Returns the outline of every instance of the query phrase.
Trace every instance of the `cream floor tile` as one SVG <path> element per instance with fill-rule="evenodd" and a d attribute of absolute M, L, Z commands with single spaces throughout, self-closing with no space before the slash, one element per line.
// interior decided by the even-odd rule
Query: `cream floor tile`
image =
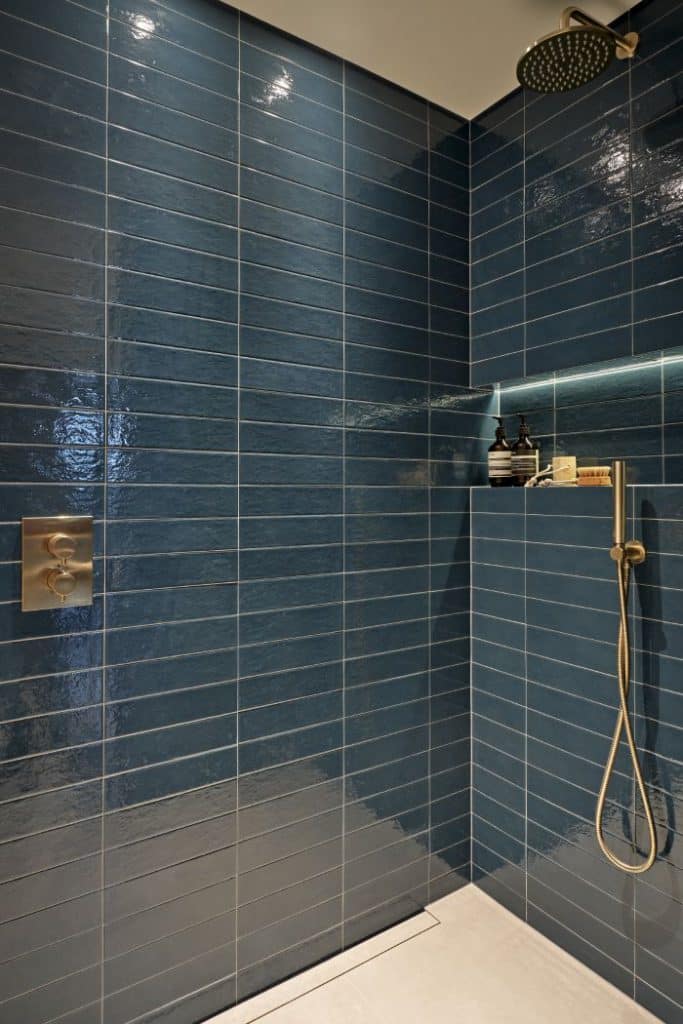
<path fill-rule="evenodd" d="M 429 907 L 427 913 L 363 944 L 216 1018 L 211 1024 L 244 1024 L 259 1019 L 266 1024 L 481 1024 L 656 1024 L 658 1020 L 471 885 Z M 390 948 L 386 950 L 386 935 L 395 938 Z"/>
<path fill-rule="evenodd" d="M 343 976 L 279 1009 L 262 1019 L 264 1024 L 390 1024 L 394 1019 L 391 1006 L 383 1007 L 372 1006 L 361 991 L 349 980 L 349 976 Z"/>
<path fill-rule="evenodd" d="M 429 908 L 442 919 L 442 926 L 377 960 L 371 974 L 367 964 L 353 972 L 352 982 L 376 1012 L 391 1004 L 393 1024 L 413 1024 L 417 1017 L 432 1024 L 552 1024 L 598 1024 L 654 1024 L 655 1018 L 480 892 L 468 890 L 449 898 L 450 906 Z M 455 906 L 463 909 L 462 917 Z"/>

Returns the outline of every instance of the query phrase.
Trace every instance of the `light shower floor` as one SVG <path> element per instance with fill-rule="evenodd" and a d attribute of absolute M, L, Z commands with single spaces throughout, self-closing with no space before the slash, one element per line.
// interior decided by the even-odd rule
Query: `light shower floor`
<path fill-rule="evenodd" d="M 242 1024 L 263 1019 L 264 1024 L 522 1024 L 651 1024 L 659 1020 L 471 885 L 431 905 L 425 912 L 215 1017 L 209 1024 Z"/>

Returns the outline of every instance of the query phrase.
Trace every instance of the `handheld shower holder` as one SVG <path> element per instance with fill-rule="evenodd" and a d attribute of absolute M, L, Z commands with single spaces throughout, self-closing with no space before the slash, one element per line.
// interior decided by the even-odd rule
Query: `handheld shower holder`
<path fill-rule="evenodd" d="M 647 554 L 644 545 L 639 540 L 632 540 L 627 542 L 613 545 L 610 550 L 610 557 L 616 562 L 624 560 L 633 565 L 637 565 L 641 564 L 646 560 Z"/>
<path fill-rule="evenodd" d="M 624 561 L 629 565 L 637 565 L 643 563 L 646 557 L 646 549 L 640 540 L 626 540 L 626 466 L 623 460 L 618 460 L 613 463 L 612 470 L 613 498 L 613 528 L 612 533 L 613 545 L 610 550 L 610 556 L 614 562 Z"/>

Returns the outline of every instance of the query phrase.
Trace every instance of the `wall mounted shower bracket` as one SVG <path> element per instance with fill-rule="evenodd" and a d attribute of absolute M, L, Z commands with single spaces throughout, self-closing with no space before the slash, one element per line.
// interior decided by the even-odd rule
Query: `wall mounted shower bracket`
<path fill-rule="evenodd" d="M 642 542 L 634 540 L 623 543 L 622 545 L 614 544 L 610 550 L 610 556 L 613 561 L 619 561 L 623 559 L 632 565 L 637 565 L 643 563 L 646 558 L 646 551 Z"/>
<path fill-rule="evenodd" d="M 595 27 L 614 37 L 616 47 L 616 57 L 622 60 L 631 58 L 635 55 L 639 41 L 639 33 L 631 32 L 622 35 L 577 7 L 569 6 L 562 13 L 560 21 L 560 31 L 569 30 L 573 20 L 583 25 Z"/>

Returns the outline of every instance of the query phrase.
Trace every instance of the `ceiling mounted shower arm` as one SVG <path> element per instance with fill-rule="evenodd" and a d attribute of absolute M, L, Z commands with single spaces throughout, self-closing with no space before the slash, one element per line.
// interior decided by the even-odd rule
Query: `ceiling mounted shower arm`
<path fill-rule="evenodd" d="M 628 59 L 634 57 L 639 43 L 639 34 L 632 32 L 622 35 L 577 7 L 569 6 L 562 13 L 560 20 L 560 30 L 564 31 L 570 29 L 572 20 L 584 25 L 600 29 L 614 38 L 616 45 L 616 55 L 618 59 Z"/>

